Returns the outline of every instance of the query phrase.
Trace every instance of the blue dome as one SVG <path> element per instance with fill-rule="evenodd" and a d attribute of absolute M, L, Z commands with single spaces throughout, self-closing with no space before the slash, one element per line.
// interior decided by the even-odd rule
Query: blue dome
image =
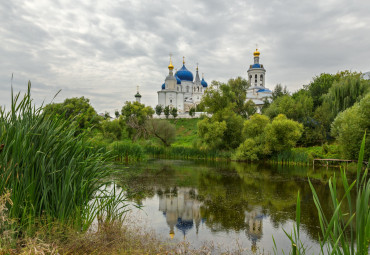
<path fill-rule="evenodd" d="M 177 79 L 177 84 L 181 84 L 181 80 L 176 76 L 178 75 L 175 75 L 176 81 Z"/>
<path fill-rule="evenodd" d="M 257 92 L 257 93 L 262 92 L 272 92 L 268 89 L 259 89 Z"/>
<path fill-rule="evenodd" d="M 194 77 L 193 79 L 193 74 L 188 70 L 187 69 L 184 64 L 180 70 L 176 72 L 176 76 L 182 81 L 182 80 L 187 81 L 193 81 Z"/>
<path fill-rule="evenodd" d="M 252 68 L 261 68 L 261 65 L 257 63 L 255 64 L 254 65 L 253 63 Z"/>
<path fill-rule="evenodd" d="M 202 78 L 201 83 L 201 85 L 205 88 L 208 86 L 207 82 L 203 79 L 205 78 Z"/>
<path fill-rule="evenodd" d="M 165 83 L 163 83 L 162 86 L 162 90 L 166 89 L 165 88 Z"/>

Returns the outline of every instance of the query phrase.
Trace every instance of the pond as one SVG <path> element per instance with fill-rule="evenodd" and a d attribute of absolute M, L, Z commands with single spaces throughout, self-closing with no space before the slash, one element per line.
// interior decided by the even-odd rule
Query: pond
<path fill-rule="evenodd" d="M 145 224 L 161 236 L 168 242 L 189 241 L 192 247 L 199 248 L 204 244 L 212 242 L 224 250 L 233 250 L 237 246 L 244 247 L 250 250 L 273 254 L 273 236 L 277 244 L 279 250 L 289 251 L 290 243 L 283 230 L 292 232 L 295 221 L 297 194 L 299 190 L 301 199 L 301 239 L 306 246 L 310 248 L 309 253 L 314 254 L 318 253 L 319 231 L 320 231 L 317 213 L 313 200 L 307 177 L 309 175 L 314 185 L 325 212 L 331 212 L 331 200 L 327 180 L 333 172 L 338 170 L 314 169 L 307 167 L 291 167 L 278 165 L 250 164 L 231 162 L 211 162 L 184 160 L 151 160 L 140 164 L 122 167 L 122 173 L 119 178 L 120 183 L 127 186 L 130 198 L 133 202 L 142 205 L 142 209 L 133 209 L 135 214 L 145 219 Z"/>

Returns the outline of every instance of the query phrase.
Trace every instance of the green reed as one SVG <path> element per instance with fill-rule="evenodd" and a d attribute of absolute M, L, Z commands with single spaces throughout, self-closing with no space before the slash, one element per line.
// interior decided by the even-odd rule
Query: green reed
<path fill-rule="evenodd" d="M 117 141 L 108 146 L 108 150 L 109 149 L 111 154 L 116 161 L 124 162 L 128 163 L 129 162 L 134 162 L 143 160 L 145 157 L 144 151 L 143 147 L 138 144 L 133 143 L 128 141 Z"/>
<path fill-rule="evenodd" d="M 289 150 L 287 151 L 282 151 L 273 156 L 271 159 L 272 162 L 285 165 L 309 165 L 309 157 L 307 153 L 298 151 Z"/>
<path fill-rule="evenodd" d="M 318 212 L 321 233 L 320 244 L 321 254 L 343 254 L 347 255 L 362 254 L 368 254 L 370 242 L 370 208 L 369 204 L 370 192 L 370 180 L 368 177 L 368 166 L 363 172 L 363 165 L 366 133 L 361 144 L 357 169 L 357 178 L 351 183 L 349 183 L 345 170 L 341 169 L 341 174 L 340 179 L 343 184 L 344 190 L 344 195 L 340 198 L 337 189 L 337 182 L 335 176 L 329 179 L 329 186 L 333 211 L 331 217 L 326 217 L 313 184 L 308 180 L 313 194 L 313 199 Z M 296 218 L 296 225 L 292 234 L 285 233 L 291 242 L 292 246 L 290 254 L 305 254 L 306 250 L 299 238 L 299 223 L 300 211 L 299 192 L 298 194 Z M 274 245 L 275 255 L 278 252 L 275 240 Z M 348 203 L 348 210 L 345 209 L 344 203 Z M 355 201 L 351 200 L 355 196 Z"/>
<path fill-rule="evenodd" d="M 97 150 L 92 149 L 91 145 L 84 138 L 83 134 L 77 134 L 76 129 L 61 117 L 51 115 L 45 116 L 42 112 L 42 107 L 38 108 L 32 105 L 30 94 L 31 86 L 29 82 L 27 93 L 21 98 L 19 93 L 12 96 L 11 108 L 8 112 L 0 108 L 0 195 L 7 190 L 11 191 L 12 206 L 8 204 L 10 218 L 16 219 L 23 230 L 33 230 L 35 222 L 51 222 L 55 221 L 75 226 L 79 230 L 87 229 L 100 209 L 93 208 L 91 202 L 105 186 L 107 178 L 112 172 L 111 168 L 106 164 L 106 155 Z"/>

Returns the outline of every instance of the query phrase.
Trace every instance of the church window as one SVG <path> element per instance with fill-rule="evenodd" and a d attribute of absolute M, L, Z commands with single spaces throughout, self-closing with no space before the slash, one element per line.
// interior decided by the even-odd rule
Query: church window
<path fill-rule="evenodd" d="M 189 86 L 186 87 L 186 92 L 189 92 Z"/>
<path fill-rule="evenodd" d="M 170 103 L 172 103 L 172 99 L 171 98 Z"/>
<path fill-rule="evenodd" d="M 260 81 L 263 81 L 263 75 L 261 73 L 260 77 Z"/>
<path fill-rule="evenodd" d="M 179 87 L 177 87 L 177 91 L 179 91 Z"/>
<path fill-rule="evenodd" d="M 198 93 L 199 91 L 199 86 L 198 88 Z"/>

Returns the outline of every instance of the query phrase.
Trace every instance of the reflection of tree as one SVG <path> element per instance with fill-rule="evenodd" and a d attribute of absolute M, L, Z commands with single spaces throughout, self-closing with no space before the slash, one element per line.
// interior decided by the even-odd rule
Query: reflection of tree
<path fill-rule="evenodd" d="M 234 163 L 218 165 L 214 162 L 209 165 L 190 164 L 186 162 L 179 165 L 173 164 L 149 163 L 144 168 L 133 169 L 131 175 L 126 176 L 122 182 L 126 183 L 134 192 L 133 198 L 139 202 L 144 198 L 151 197 L 156 194 L 160 197 L 164 197 L 171 193 L 173 196 L 178 195 L 173 188 L 177 186 L 177 192 L 185 187 L 189 187 L 186 200 L 201 203 L 199 219 L 206 219 L 205 223 L 212 231 L 226 231 L 230 230 L 245 231 L 247 236 L 252 242 L 256 242 L 263 234 L 262 218 L 268 216 L 276 229 L 286 222 L 295 220 L 296 195 L 299 189 L 301 196 L 301 225 L 313 239 L 318 240 L 318 219 L 317 212 L 312 199 L 312 195 L 306 176 L 317 177 L 324 175 L 318 171 L 314 172 L 303 167 L 283 167 L 276 165 L 272 166 Z M 325 183 L 311 179 L 314 183 L 319 198 L 325 211 L 328 215 L 332 209 L 329 202 L 330 198 L 330 193 Z M 173 225 L 185 229 L 190 226 L 187 222 L 179 222 Z M 332 172 L 325 172 L 329 177 Z"/>

